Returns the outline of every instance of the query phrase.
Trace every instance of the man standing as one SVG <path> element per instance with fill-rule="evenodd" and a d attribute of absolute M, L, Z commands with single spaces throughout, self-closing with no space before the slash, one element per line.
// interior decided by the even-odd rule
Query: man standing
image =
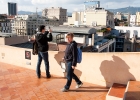
<path fill-rule="evenodd" d="M 65 54 L 64 59 L 66 63 L 67 67 L 67 82 L 65 86 L 61 91 L 63 92 L 67 92 L 69 90 L 72 80 L 72 78 L 75 79 L 75 80 L 77 84 L 76 88 L 80 88 L 83 84 L 79 79 L 74 73 L 74 70 L 77 64 L 77 43 L 74 41 L 73 40 L 74 34 L 72 33 L 68 33 L 66 37 L 68 42 L 68 45 L 65 51 Z"/>
<path fill-rule="evenodd" d="M 52 41 L 52 36 L 51 32 L 52 32 L 50 28 L 48 31 L 45 31 L 45 26 L 43 25 L 42 24 L 39 28 L 39 32 L 37 34 L 35 38 L 36 38 L 36 41 L 38 45 L 38 59 L 36 71 L 38 79 L 39 78 L 41 77 L 41 72 L 40 68 L 42 60 L 43 58 L 45 65 L 46 73 L 46 77 L 49 78 L 51 77 L 49 70 L 49 66 L 48 53 L 49 45 L 48 47 L 48 42 L 51 41 Z"/>

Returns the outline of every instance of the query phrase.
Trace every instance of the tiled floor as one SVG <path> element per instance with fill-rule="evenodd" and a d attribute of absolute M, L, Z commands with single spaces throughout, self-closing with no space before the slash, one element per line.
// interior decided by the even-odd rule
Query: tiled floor
<path fill-rule="evenodd" d="M 50 79 L 45 79 L 47 78 L 43 77 L 40 79 L 36 78 L 36 74 L 34 70 L 31 70 L 15 66 L 7 64 L 1 63 L 0 61 L 0 100 L 105 100 L 105 97 L 108 91 L 108 89 L 107 88 L 95 85 L 94 84 L 84 83 L 83 87 L 79 89 L 75 89 L 75 82 L 73 82 L 71 88 L 69 92 L 64 93 L 60 92 L 60 89 L 65 85 L 66 81 L 67 80 L 62 77 L 54 76 Z M 45 73 L 43 73 L 42 76 L 45 76 Z"/>
<path fill-rule="evenodd" d="M 110 91 L 109 95 L 112 96 L 120 98 L 123 98 L 125 93 L 126 87 L 126 85 L 114 83 Z"/>

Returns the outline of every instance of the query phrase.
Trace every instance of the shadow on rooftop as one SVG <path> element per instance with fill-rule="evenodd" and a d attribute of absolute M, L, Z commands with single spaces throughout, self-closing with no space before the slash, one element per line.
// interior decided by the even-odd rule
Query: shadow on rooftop
<path fill-rule="evenodd" d="M 103 76 L 105 80 L 106 84 L 107 87 L 111 87 L 113 83 L 127 84 L 128 82 L 128 81 L 132 80 L 130 81 L 134 81 L 136 80 L 134 76 L 129 72 L 130 67 L 127 65 L 125 61 L 120 58 L 116 56 L 112 56 L 113 60 L 109 61 L 110 60 L 106 60 L 101 63 L 100 68 L 101 73 Z"/>
<path fill-rule="evenodd" d="M 69 90 L 69 92 L 108 92 L 110 90 L 85 90 L 79 89 L 81 90 Z"/>
<path fill-rule="evenodd" d="M 55 58 L 55 59 L 60 66 L 58 67 L 62 68 L 61 67 L 62 58 L 64 58 L 64 52 L 61 51 L 57 53 L 54 58 Z M 74 72 L 77 76 L 79 79 L 81 77 L 82 73 L 80 70 L 75 69 Z M 64 76 L 65 78 L 67 73 L 65 71 Z"/>
<path fill-rule="evenodd" d="M 97 87 L 99 86 L 93 87 L 94 86 L 84 87 L 83 86 L 79 89 L 110 89 L 106 87 L 99 87 L 101 86 Z"/>
<path fill-rule="evenodd" d="M 50 80 L 51 79 L 65 79 L 65 77 L 61 77 L 51 76 Z M 41 77 L 46 79 L 46 77 L 45 76 L 41 76 Z"/>

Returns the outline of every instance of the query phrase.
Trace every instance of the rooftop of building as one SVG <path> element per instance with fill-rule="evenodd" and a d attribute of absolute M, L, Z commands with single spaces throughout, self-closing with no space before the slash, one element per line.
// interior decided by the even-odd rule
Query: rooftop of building
<path fill-rule="evenodd" d="M 60 89 L 64 86 L 66 79 L 63 77 L 58 76 L 54 75 L 53 74 L 51 79 L 46 79 L 45 77 L 45 73 L 42 73 L 42 77 L 41 79 L 37 79 L 35 70 L 32 70 L 20 67 L 21 66 L 16 66 L 0 62 L 0 100 L 13 100 L 11 99 L 24 100 L 76 100 L 80 98 L 84 100 L 105 100 L 106 95 L 109 89 L 105 87 L 88 83 L 84 82 L 84 87 L 76 90 L 74 82 L 72 82 L 72 86 L 71 87 L 70 92 L 64 93 L 60 92 Z"/>
<path fill-rule="evenodd" d="M 17 36 L 17 34 L 13 33 L 6 33 L 0 32 L 0 37 L 8 37 Z"/>
<path fill-rule="evenodd" d="M 15 15 L 10 15 L 12 16 L 7 16 L 8 19 L 14 19 L 15 17 Z"/>
<path fill-rule="evenodd" d="M 32 49 L 33 45 L 31 42 L 24 42 L 26 43 L 22 43 L 10 45 L 11 46 L 15 47 L 28 49 Z M 49 42 L 49 51 L 58 51 L 58 48 L 56 43 L 53 43 Z"/>
<path fill-rule="evenodd" d="M 83 25 L 78 25 L 80 26 L 56 26 L 52 27 L 54 33 L 66 33 L 70 32 L 77 33 L 85 34 L 86 35 L 87 34 L 91 34 L 96 33 L 96 29 L 100 29 L 103 27 L 91 27 Z"/>
<path fill-rule="evenodd" d="M 31 59 L 29 60 L 25 59 L 25 51 L 31 52 L 30 51 L 32 50 L 27 49 L 23 49 L 7 46 L 3 46 L 3 44 L 0 48 L 1 55 L 0 60 L 0 98 L 1 100 L 6 99 L 10 100 L 14 99 L 25 100 L 60 100 L 64 99 L 65 100 L 76 100 L 80 99 L 85 100 L 105 100 L 108 95 L 115 97 L 119 97 L 120 95 L 125 98 L 126 96 L 127 100 L 138 100 L 140 97 L 139 92 L 140 94 L 140 81 L 138 69 L 140 71 L 139 62 L 140 53 L 99 53 L 83 53 L 82 56 L 82 63 L 78 64 L 74 72 L 82 81 L 84 83 L 82 87 L 78 89 L 74 89 L 76 84 L 73 80 L 69 92 L 63 93 L 59 91 L 64 87 L 64 86 L 66 82 L 65 76 L 66 77 L 62 71 L 60 62 L 62 57 L 63 57 L 63 52 L 49 51 L 50 67 L 50 71 L 52 76 L 50 79 L 46 79 L 45 75 L 45 67 L 43 63 L 41 66 L 41 77 L 39 80 L 36 76 L 36 70 L 35 72 L 36 66 L 37 56 L 33 55 L 31 55 Z M 126 86 L 128 87 L 123 89 L 124 93 L 123 95 L 122 93 L 120 85 L 121 84 Z M 117 88 L 113 85 L 117 83 L 118 83 Z M 111 87 L 109 92 L 109 88 L 106 88 L 106 86 Z M 30 65 L 26 65 L 30 63 L 32 64 Z M 134 81 L 129 81 L 129 80 L 133 80 Z M 131 59 L 136 59 L 134 60 Z"/>

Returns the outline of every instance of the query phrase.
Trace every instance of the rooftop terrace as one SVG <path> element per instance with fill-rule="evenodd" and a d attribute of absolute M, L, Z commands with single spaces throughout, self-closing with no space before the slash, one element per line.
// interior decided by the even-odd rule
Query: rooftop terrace
<path fill-rule="evenodd" d="M 66 79 L 64 77 L 56 76 L 53 75 L 51 79 L 47 79 L 43 76 L 45 76 L 45 73 L 42 73 L 42 78 L 40 79 L 39 80 L 36 76 L 36 72 L 33 70 L 28 69 L 17 66 L 12 65 L 3 63 L 0 62 L 0 100 L 105 100 L 105 97 L 108 91 L 108 88 L 101 86 L 96 85 L 87 83 L 84 83 L 83 87 L 80 89 L 75 90 L 75 83 L 72 83 L 71 89 L 70 92 L 64 93 L 60 92 L 60 89 L 63 88 L 64 84 L 66 83 Z"/>
<path fill-rule="evenodd" d="M 77 99 L 83 100 L 140 100 L 140 73 L 139 75 L 140 66 L 139 68 L 140 62 L 139 63 L 140 56 L 140 52 L 122 53 L 82 53 L 82 63 L 78 64 L 74 72 L 80 79 L 84 83 L 83 87 L 78 90 L 74 88 L 76 84 L 72 82 L 72 87 L 70 88 L 70 92 L 66 93 L 61 93 L 60 90 L 65 85 L 66 79 L 63 77 L 66 77 L 66 73 L 63 73 L 61 66 L 62 57 L 64 57 L 64 52 L 54 51 L 49 51 L 50 71 L 52 75 L 51 79 L 44 78 L 45 74 L 44 75 L 45 70 L 44 61 L 41 66 L 42 78 L 37 80 L 35 72 L 37 60 L 37 55 L 31 55 L 30 60 L 25 57 L 26 50 L 31 53 L 33 50 L 26 48 L 20 48 L 2 45 L 0 45 L 0 100 L 9 100 L 13 99 L 20 100 L 30 100 L 30 99 L 34 100 L 38 99 L 43 100 L 63 100 L 61 99 L 68 100 L 79 100 Z M 111 87 L 108 93 L 108 88 L 104 87 Z M 118 99 L 109 99 L 113 97 Z M 106 95 L 106 99 L 105 98 Z"/>

